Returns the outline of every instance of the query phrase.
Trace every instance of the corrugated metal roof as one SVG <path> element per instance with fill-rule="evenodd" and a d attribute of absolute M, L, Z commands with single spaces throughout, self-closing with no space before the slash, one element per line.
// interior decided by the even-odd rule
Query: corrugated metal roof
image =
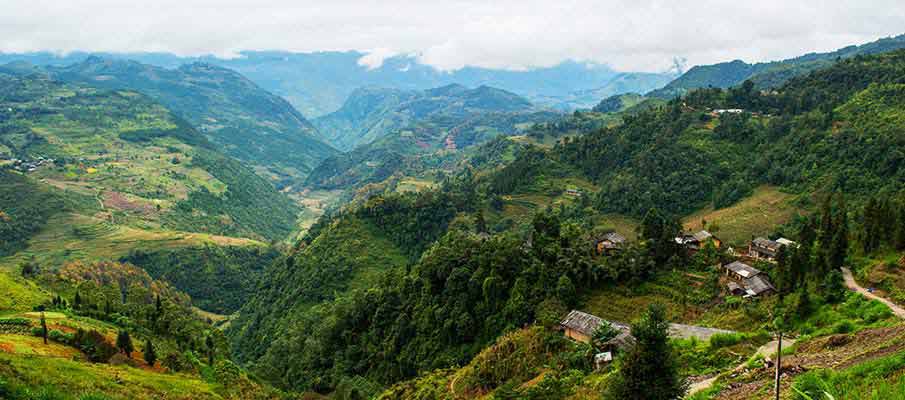
<path fill-rule="evenodd" d="M 733 272 L 745 278 L 749 278 L 760 274 L 760 271 L 744 263 L 737 261 L 731 263 L 723 266 L 725 267 L 722 267 Z"/>

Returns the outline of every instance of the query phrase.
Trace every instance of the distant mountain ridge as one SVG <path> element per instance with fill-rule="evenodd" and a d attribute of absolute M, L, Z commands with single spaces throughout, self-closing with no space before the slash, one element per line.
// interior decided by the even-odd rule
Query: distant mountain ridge
<path fill-rule="evenodd" d="M 528 100 L 510 92 L 486 86 L 470 89 L 462 85 L 452 84 L 423 91 L 410 91 L 388 88 L 367 87 L 358 89 L 353 92 L 341 108 L 335 112 L 313 120 L 323 140 L 342 150 L 350 150 L 381 138 L 416 121 L 437 117 L 450 118 L 466 118 L 471 114 L 487 112 L 519 112 L 531 110 L 533 106 Z"/>
<path fill-rule="evenodd" d="M 832 52 L 824 53 L 811 53 L 785 60 L 750 64 L 737 60 L 710 65 L 696 66 L 662 88 L 650 92 L 647 96 L 662 98 L 670 98 L 682 95 L 692 89 L 710 87 L 727 88 L 738 85 L 749 79 L 755 83 L 756 87 L 764 89 L 779 87 L 793 77 L 803 75 L 815 70 L 833 65 L 837 60 L 862 55 L 876 54 L 905 48 L 905 34 L 893 37 L 884 38 L 866 44 L 848 46 Z"/>
<path fill-rule="evenodd" d="M 626 92 L 643 93 L 664 85 L 676 76 L 672 73 L 641 73 L 616 71 L 604 64 L 570 61 L 566 61 L 554 66 L 519 71 L 474 67 L 467 67 L 453 71 L 443 71 L 421 63 L 416 55 L 399 55 L 387 58 L 377 67 L 364 66 L 359 62 L 366 54 L 358 51 L 299 53 L 280 51 L 244 51 L 239 58 L 225 59 L 213 57 L 181 57 L 166 53 L 96 53 L 105 58 L 136 60 L 143 63 L 172 68 L 184 64 L 199 61 L 232 69 L 246 76 L 265 89 L 286 99 L 308 117 L 322 116 L 339 109 L 352 92 L 362 87 L 377 86 L 408 90 L 422 90 L 456 83 L 470 87 L 486 85 L 517 93 L 537 104 L 567 110 L 574 108 L 590 108 L 602 98 Z M 0 54 L 0 63 L 23 60 L 40 65 L 66 65 L 79 62 L 94 53 L 74 52 L 63 56 L 43 52 L 22 54 Z M 598 91 L 593 98 L 587 96 L 589 91 Z"/>
<path fill-rule="evenodd" d="M 352 151 L 328 158 L 311 173 L 306 182 L 308 187 L 334 189 L 354 189 L 363 184 L 380 182 L 401 171 L 413 172 L 432 168 L 456 158 L 456 153 L 497 137 L 524 134 L 535 124 L 552 121 L 561 116 L 559 112 L 536 108 L 526 99 L 507 91 L 486 86 L 470 89 L 461 85 L 454 84 L 423 91 L 401 91 L 397 89 L 366 88 L 356 91 L 339 111 L 313 121 L 322 133 L 330 136 L 336 146 Z"/>

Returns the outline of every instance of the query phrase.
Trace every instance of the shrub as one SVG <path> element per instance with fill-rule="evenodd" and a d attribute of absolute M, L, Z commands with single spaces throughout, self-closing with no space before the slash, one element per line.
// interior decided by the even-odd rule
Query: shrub
<path fill-rule="evenodd" d="M 26 318 L 0 318 L 0 325 L 11 326 L 31 326 L 31 320 Z"/>
<path fill-rule="evenodd" d="M 60 343 L 69 344 L 72 342 L 74 335 L 65 333 L 59 330 L 53 329 L 48 334 L 48 338 L 53 341 Z"/>
<path fill-rule="evenodd" d="M 122 353 L 116 353 L 109 359 L 108 363 L 112 365 L 126 365 L 137 368 L 139 366 L 137 361 L 132 359 L 128 357 Z"/>
<path fill-rule="evenodd" d="M 720 348 L 733 346 L 741 342 L 744 338 L 743 334 L 737 333 L 719 333 L 711 336 L 709 345 L 712 350 L 715 350 Z"/>

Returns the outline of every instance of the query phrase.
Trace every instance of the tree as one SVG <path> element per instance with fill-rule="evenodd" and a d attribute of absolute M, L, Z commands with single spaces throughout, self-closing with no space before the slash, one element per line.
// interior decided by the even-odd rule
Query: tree
<path fill-rule="evenodd" d="M 40 320 L 42 335 L 43 341 L 46 346 L 48 343 L 48 330 L 46 322 L 45 314 L 42 310 Z"/>
<path fill-rule="evenodd" d="M 638 322 L 632 325 L 631 332 L 636 340 L 636 344 L 624 356 L 618 373 L 606 394 L 607 399 L 672 400 L 681 398 L 685 393 L 688 384 L 679 376 L 678 366 L 668 341 L 669 324 L 666 319 L 664 306 L 657 304 L 652 304 Z"/>
<path fill-rule="evenodd" d="M 74 296 L 73 305 L 74 309 L 80 309 L 82 304 L 82 300 L 79 292 L 77 290 Z"/>
<path fill-rule="evenodd" d="M 477 233 L 487 233 L 487 227 L 486 222 L 484 216 L 483 210 L 479 209 L 477 213 L 475 224 Z"/>
<path fill-rule="evenodd" d="M 122 352 L 129 358 L 131 358 L 131 354 L 134 348 L 131 338 L 128 332 L 124 330 L 120 330 L 117 337 L 116 343 L 116 347 Z"/>
<path fill-rule="evenodd" d="M 210 334 L 206 336 L 205 342 L 207 349 L 208 355 L 209 365 L 213 365 L 215 350 L 215 344 L 213 338 L 214 337 Z"/>
<path fill-rule="evenodd" d="M 152 343 L 150 339 L 147 339 L 144 348 L 143 357 L 148 365 L 153 367 L 157 359 L 156 353 Z"/>
<path fill-rule="evenodd" d="M 568 305 L 572 305 L 575 301 L 576 294 L 576 290 L 575 286 L 569 277 L 563 274 L 559 279 L 557 283 L 556 289 L 557 297 L 564 303 Z"/>

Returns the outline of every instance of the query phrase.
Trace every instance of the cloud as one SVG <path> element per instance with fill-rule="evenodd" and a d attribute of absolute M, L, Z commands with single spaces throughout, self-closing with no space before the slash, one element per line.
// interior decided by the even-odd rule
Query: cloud
<path fill-rule="evenodd" d="M 252 2 L 231 0 L 160 0 L 153 2 L 125 2 L 109 0 L 0 0 L 0 52 L 19 52 L 45 50 L 63 52 L 79 50 L 120 52 L 159 51 L 187 55 L 211 54 L 230 58 L 243 50 L 280 50 L 297 51 L 358 50 L 368 53 L 359 63 L 373 69 L 390 55 L 416 53 L 423 62 L 445 70 L 474 66 L 516 69 L 549 66 L 568 59 L 608 64 L 619 70 L 662 71 L 670 68 L 675 57 L 686 57 L 690 66 L 740 58 L 752 62 L 790 57 L 813 51 L 826 51 L 905 32 L 905 2 L 898 0 L 864 0 L 815 1 L 760 0 L 755 2 L 699 1 L 672 2 L 647 0 L 617 1 L 585 0 L 506 0 L 484 1 L 471 0 L 435 1 L 405 0 L 293 0 Z"/>
<path fill-rule="evenodd" d="M 370 70 L 378 68 L 382 66 L 385 59 L 389 58 L 397 54 L 395 52 L 386 48 L 377 48 L 369 51 L 358 60 L 358 65 L 363 66 Z"/>

